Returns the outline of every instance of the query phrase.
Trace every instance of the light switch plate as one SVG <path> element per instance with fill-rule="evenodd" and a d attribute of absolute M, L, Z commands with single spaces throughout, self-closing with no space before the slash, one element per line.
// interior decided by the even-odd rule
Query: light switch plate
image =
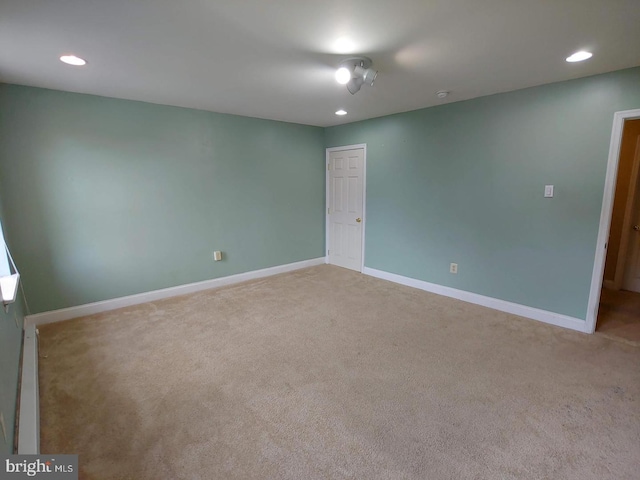
<path fill-rule="evenodd" d="M 546 198 L 552 198 L 554 195 L 554 185 L 545 185 L 544 196 Z"/>

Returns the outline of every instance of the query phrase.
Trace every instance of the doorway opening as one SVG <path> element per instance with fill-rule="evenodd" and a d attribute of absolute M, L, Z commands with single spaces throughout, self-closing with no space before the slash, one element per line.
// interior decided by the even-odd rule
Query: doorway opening
<path fill-rule="evenodd" d="M 629 343 L 640 345 L 640 118 L 626 117 L 622 122 L 622 130 L 618 141 L 616 174 L 613 184 L 613 195 L 607 241 L 604 259 L 604 270 L 594 326 L 596 331 L 603 335 Z M 616 139 L 612 137 L 612 145 Z"/>

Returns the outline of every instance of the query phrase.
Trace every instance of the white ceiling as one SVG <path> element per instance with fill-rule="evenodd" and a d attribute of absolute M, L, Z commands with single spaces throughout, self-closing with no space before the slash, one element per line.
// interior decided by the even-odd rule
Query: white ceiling
<path fill-rule="evenodd" d="M 250 0 L 0 0 L 0 81 L 201 109 L 320 126 L 328 126 L 640 65 L 640 0 Z M 354 54 L 370 56 L 380 74 L 373 87 L 364 86 L 354 97 L 333 79 L 339 61 Z M 89 60 L 86 67 L 72 67 L 62 64 L 57 57 L 70 52 Z M 565 57 L 582 48 L 594 52 L 593 59 L 577 64 L 565 63 Z M 453 92 L 444 102 L 434 92 L 444 89 Z M 333 113 L 342 107 L 350 113 L 340 118 Z"/>

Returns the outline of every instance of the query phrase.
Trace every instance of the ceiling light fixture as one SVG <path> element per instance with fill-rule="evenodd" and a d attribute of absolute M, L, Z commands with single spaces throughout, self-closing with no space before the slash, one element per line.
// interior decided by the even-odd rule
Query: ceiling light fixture
<path fill-rule="evenodd" d="M 566 58 L 566 61 L 571 63 L 576 62 L 580 62 L 588 59 L 592 57 L 594 55 L 590 52 L 584 51 L 579 51 Z"/>
<path fill-rule="evenodd" d="M 371 68 L 373 62 L 367 57 L 355 57 L 342 61 L 336 73 L 336 79 L 339 83 L 347 85 L 348 91 L 352 94 L 358 92 L 363 84 L 372 86 L 379 72 Z"/>
<path fill-rule="evenodd" d="M 436 92 L 436 96 L 440 99 L 443 99 L 447 97 L 450 93 L 449 91 L 441 90 Z"/>
<path fill-rule="evenodd" d="M 347 114 L 347 111 L 346 111 L 342 109 L 339 110 L 334 113 L 339 116 L 342 116 Z"/>
<path fill-rule="evenodd" d="M 74 55 L 62 55 L 60 58 L 61 61 L 67 64 L 75 66 L 82 66 L 86 65 L 87 62 L 83 59 Z"/>

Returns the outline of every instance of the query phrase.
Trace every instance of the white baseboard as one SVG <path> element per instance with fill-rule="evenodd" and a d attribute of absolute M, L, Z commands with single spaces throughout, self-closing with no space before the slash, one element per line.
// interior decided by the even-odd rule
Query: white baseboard
<path fill-rule="evenodd" d="M 18 423 L 18 454 L 22 455 L 31 454 L 39 454 L 39 398 L 38 375 L 38 341 L 36 327 L 32 325 L 25 328 L 23 343 L 22 371 L 20 393 L 20 405 Z"/>
<path fill-rule="evenodd" d="M 586 323 L 584 320 L 531 307 L 448 287 L 374 269 L 365 267 L 363 273 L 367 275 L 441 295 L 505 312 L 540 321 L 546 323 L 582 332 L 587 334 Z"/>
<path fill-rule="evenodd" d="M 218 278 L 128 296 L 67 308 L 30 315 L 25 317 L 25 328 L 30 325 L 40 325 L 62 321 L 112 310 L 125 307 L 196 292 L 261 278 L 309 267 L 325 264 L 325 257 L 302 261 Z"/>

